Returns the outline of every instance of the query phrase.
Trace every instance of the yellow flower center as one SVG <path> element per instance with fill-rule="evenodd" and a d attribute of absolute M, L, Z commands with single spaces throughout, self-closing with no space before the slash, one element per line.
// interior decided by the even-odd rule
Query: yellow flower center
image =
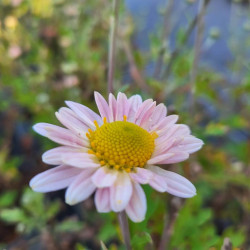
<path fill-rule="evenodd" d="M 104 123 L 101 127 L 95 121 L 96 128 L 95 132 L 89 129 L 89 133 L 86 134 L 90 141 L 91 149 L 87 152 L 95 155 L 99 160 L 100 164 L 104 166 L 108 166 L 113 169 L 122 170 L 129 172 L 133 171 L 134 167 L 144 167 L 147 161 L 150 159 L 155 147 L 154 141 L 157 136 L 156 132 L 151 134 L 144 129 L 133 123 L 126 121 L 126 116 L 124 116 L 124 121 L 116 121 L 111 123 L 107 123 L 104 117 Z"/>

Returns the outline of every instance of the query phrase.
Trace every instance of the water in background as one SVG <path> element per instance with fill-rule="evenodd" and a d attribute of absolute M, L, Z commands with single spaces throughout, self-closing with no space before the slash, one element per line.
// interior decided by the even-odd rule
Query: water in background
<path fill-rule="evenodd" d="M 228 0 L 210 0 L 204 20 L 205 21 L 204 38 L 201 56 L 201 63 L 223 74 L 228 80 L 232 81 L 245 73 L 246 69 L 242 68 L 238 74 L 240 75 L 232 75 L 229 65 L 234 59 L 234 53 L 232 50 L 232 43 L 239 43 L 250 36 L 250 10 L 249 5 L 245 4 L 233 3 Z M 134 38 L 134 45 L 145 51 L 149 49 L 150 45 L 150 35 L 155 34 L 158 30 L 159 26 L 163 25 L 163 17 L 161 12 L 165 7 L 168 1 L 169 0 L 126 0 L 127 7 L 134 19 L 136 27 L 136 32 Z M 198 1 L 195 1 L 195 3 L 191 4 L 183 0 L 175 0 L 173 10 L 169 19 L 171 21 L 170 46 L 172 50 L 175 48 L 175 42 L 177 33 L 180 28 L 185 29 L 198 12 Z M 239 46 L 242 54 L 250 56 L 250 49 L 246 46 Z M 195 32 L 192 33 L 187 43 L 187 46 L 192 47 L 194 42 Z M 152 64 L 149 69 L 148 73 L 152 74 L 154 65 Z"/>

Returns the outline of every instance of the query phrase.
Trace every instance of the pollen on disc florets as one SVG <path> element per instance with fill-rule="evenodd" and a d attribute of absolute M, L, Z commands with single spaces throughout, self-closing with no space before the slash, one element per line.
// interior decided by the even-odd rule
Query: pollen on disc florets
<path fill-rule="evenodd" d="M 144 167 L 147 161 L 151 158 L 155 145 L 154 140 L 157 136 L 155 133 L 151 134 L 144 129 L 133 123 L 126 121 L 126 116 L 124 116 L 124 121 L 118 121 L 107 123 L 105 117 L 103 125 L 99 127 L 99 125 L 95 121 L 96 128 L 95 132 L 89 129 L 89 133 L 86 134 L 90 141 L 91 148 L 88 152 L 95 155 L 98 158 L 101 165 L 109 166 L 111 168 L 119 170 L 124 170 L 130 173 L 136 167 Z"/>

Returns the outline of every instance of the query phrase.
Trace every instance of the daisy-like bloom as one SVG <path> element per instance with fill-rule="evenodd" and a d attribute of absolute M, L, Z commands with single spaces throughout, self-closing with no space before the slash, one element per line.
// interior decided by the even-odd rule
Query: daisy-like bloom
<path fill-rule="evenodd" d="M 100 115 L 97 114 L 87 107 L 71 101 L 65 101 L 69 108 L 61 107 L 55 115 L 65 128 L 45 123 L 38 123 L 33 127 L 36 132 L 64 146 L 57 147 L 44 153 L 42 158 L 45 163 L 58 166 L 37 175 L 30 181 L 30 185 L 35 192 L 48 192 L 67 188 L 65 196 L 66 203 L 73 205 L 86 199 L 95 192 L 95 204 L 98 212 L 107 212 L 111 211 L 118 212 L 125 210 L 130 219 L 135 222 L 139 222 L 144 219 L 147 207 L 145 194 L 140 184 L 148 184 L 159 192 L 166 192 L 184 198 L 188 198 L 196 195 L 196 190 L 192 183 L 185 178 L 175 173 L 162 169 L 157 165 L 177 163 L 186 160 L 190 154 L 200 149 L 203 142 L 191 135 L 189 127 L 182 124 L 176 124 L 178 115 L 167 115 L 167 110 L 164 104 L 157 105 L 152 99 L 143 101 L 139 94 L 128 98 L 122 93 L 118 93 L 117 99 L 110 93 L 108 103 L 99 93 L 95 92 L 95 99 Z"/>

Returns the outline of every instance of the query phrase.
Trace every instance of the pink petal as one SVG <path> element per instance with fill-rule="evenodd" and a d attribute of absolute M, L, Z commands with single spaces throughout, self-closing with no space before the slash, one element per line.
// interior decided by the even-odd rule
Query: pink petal
<path fill-rule="evenodd" d="M 95 168 L 100 167 L 100 163 L 95 158 L 95 156 L 87 153 L 80 152 L 69 152 L 71 153 L 66 153 L 62 156 L 62 160 L 65 164 L 79 168 Z"/>
<path fill-rule="evenodd" d="M 172 154 L 174 155 L 164 160 L 162 160 L 156 163 L 159 164 L 172 164 L 176 163 L 181 162 L 189 158 L 189 154 L 185 152 L 177 152 Z M 171 155 L 171 152 L 170 153 Z"/>
<path fill-rule="evenodd" d="M 47 137 L 48 133 L 48 130 L 46 129 L 50 128 L 55 129 L 59 126 L 51 125 L 53 124 L 43 123 L 38 123 L 33 126 L 33 130 L 37 133 L 43 136 Z"/>
<path fill-rule="evenodd" d="M 93 169 L 85 169 L 87 170 L 82 170 L 82 171 L 70 185 L 67 190 L 65 195 L 66 203 L 68 203 L 70 205 L 74 205 L 86 199 L 95 191 L 96 187 L 92 182 L 91 179 L 91 177 L 94 171 Z"/>
<path fill-rule="evenodd" d="M 136 111 L 142 103 L 142 99 L 140 95 L 134 95 L 132 96 L 128 99 L 128 100 L 131 106 L 132 108 L 133 106 L 133 110 Z"/>
<path fill-rule="evenodd" d="M 153 173 L 152 171 L 144 168 L 136 168 L 137 173 L 130 173 L 130 176 L 135 183 L 146 184 L 148 184 L 155 189 L 160 192 L 165 192 L 167 187 L 166 183 L 162 177 Z"/>
<path fill-rule="evenodd" d="M 66 127 L 72 131 L 79 136 L 86 139 L 86 132 L 87 132 L 89 127 L 87 126 L 82 122 L 79 119 L 72 110 L 71 110 L 67 108 L 60 108 L 58 112 L 56 112 L 56 116 L 59 121 Z"/>
<path fill-rule="evenodd" d="M 110 168 L 105 167 L 101 167 L 93 174 L 92 178 L 92 182 L 99 188 L 108 187 L 112 186 L 115 181 L 117 177 L 118 171 L 109 169 Z"/>
<path fill-rule="evenodd" d="M 70 131 L 70 130 L 62 128 L 58 126 L 45 123 L 38 123 L 33 126 L 33 129 L 38 133 L 44 136 L 45 136 L 55 142 L 66 146 L 77 147 L 84 147 L 88 146 L 88 142 L 77 136 Z"/>
<path fill-rule="evenodd" d="M 157 156 L 162 155 L 168 153 L 167 151 L 172 147 L 173 147 L 176 141 L 177 140 L 178 140 L 177 138 L 174 138 L 170 139 L 167 141 L 163 141 L 160 145 L 158 141 L 155 141 L 155 149 L 152 155 L 151 159 Z M 179 139 L 182 140 L 182 138 Z"/>
<path fill-rule="evenodd" d="M 150 166 L 149 169 L 155 173 L 161 175 L 165 180 L 168 186 L 167 187 L 167 192 L 171 194 L 179 197 L 186 198 L 193 197 L 195 194 L 196 196 L 196 189 L 192 183 L 188 180 L 182 176 L 173 172 L 164 170 L 164 169 L 154 166 Z"/>
<path fill-rule="evenodd" d="M 108 123 L 109 121 L 110 123 L 110 116 L 111 118 L 110 109 L 106 101 L 101 94 L 95 91 L 94 96 L 95 94 L 95 101 L 97 105 L 99 111 L 102 118 L 106 117 Z"/>
<path fill-rule="evenodd" d="M 156 106 L 153 113 L 151 118 L 152 122 L 152 124 L 156 124 L 160 122 L 162 120 L 164 119 L 162 118 L 166 118 L 167 113 L 167 109 L 165 105 L 164 104 L 160 104 Z"/>
<path fill-rule="evenodd" d="M 154 157 L 153 157 L 149 160 L 148 160 L 147 164 L 153 164 L 161 162 L 166 160 L 172 157 L 173 156 L 175 155 L 172 153 L 167 153 L 165 154 L 158 155 Z"/>
<path fill-rule="evenodd" d="M 162 176 L 155 174 L 152 176 L 154 177 L 149 180 L 149 185 L 159 192 L 165 192 L 167 189 L 167 184 Z"/>
<path fill-rule="evenodd" d="M 119 92 L 117 98 L 117 108 L 116 117 L 116 121 L 123 121 L 124 119 L 124 114 L 127 117 L 129 109 L 129 105 L 126 95 L 123 93 Z"/>
<path fill-rule="evenodd" d="M 84 124 L 85 124 L 92 129 L 94 129 L 96 128 L 93 122 L 96 120 L 98 124 L 102 124 L 103 122 L 100 116 L 87 107 L 81 104 L 75 102 L 69 101 L 65 101 L 65 102 L 76 114 L 80 120 L 84 122 Z"/>
<path fill-rule="evenodd" d="M 110 93 L 109 96 L 109 100 L 110 116 L 110 122 L 111 122 L 115 121 L 117 109 L 117 103 L 115 97 L 114 98 L 113 94 Z"/>
<path fill-rule="evenodd" d="M 135 123 L 139 126 L 147 128 L 147 127 L 149 123 L 149 119 L 152 115 L 155 108 L 155 101 L 154 103 L 152 99 L 147 99 L 149 100 L 144 101 L 141 105 L 137 111 L 135 115 Z"/>
<path fill-rule="evenodd" d="M 133 193 L 128 205 L 127 204 L 126 211 L 126 212 L 130 219 L 134 222 L 140 222 L 144 220 L 146 212 L 147 207 L 146 198 L 145 194 L 142 188 L 139 184 L 135 183 L 133 185 Z"/>
<path fill-rule="evenodd" d="M 178 115 L 170 115 L 166 117 L 165 117 L 157 123 L 156 123 L 152 126 L 151 127 L 151 131 L 155 131 L 159 133 L 162 130 L 165 131 L 175 124 L 176 123 L 178 119 Z M 158 131 L 159 129 L 160 131 Z"/>
<path fill-rule="evenodd" d="M 153 178 L 153 176 L 152 172 L 144 168 L 136 168 L 136 173 L 131 173 L 129 174 L 132 179 L 136 182 L 140 183 L 141 184 L 145 184 L 149 183 L 149 180 Z"/>
<path fill-rule="evenodd" d="M 135 95 L 131 97 L 128 100 L 130 107 L 129 112 L 128 110 L 128 115 L 127 120 L 131 122 L 134 122 L 135 120 L 135 115 L 139 107 L 142 103 L 142 99 L 140 95 Z"/>
<path fill-rule="evenodd" d="M 62 158 L 63 157 L 65 153 L 70 153 L 75 152 L 79 153 L 80 152 L 85 152 L 88 150 L 85 148 L 80 148 L 82 149 L 76 148 L 75 148 L 67 146 L 60 146 L 62 147 L 57 147 L 47 151 L 42 155 L 42 159 L 45 163 L 53 165 L 59 165 L 63 163 Z"/>
<path fill-rule="evenodd" d="M 65 188 L 71 184 L 74 180 L 82 171 L 82 170 L 64 165 L 63 165 L 56 167 L 43 172 L 39 174 L 32 178 L 29 184 L 32 189 L 37 192 L 47 192 L 59 190 Z"/>
<path fill-rule="evenodd" d="M 110 192 L 109 188 L 98 188 L 95 194 L 95 204 L 98 212 L 102 213 L 106 213 L 111 211 L 110 202 Z"/>
<path fill-rule="evenodd" d="M 175 144 L 171 149 L 170 148 L 171 152 L 176 152 L 183 151 L 189 153 L 189 154 L 199 150 L 202 146 L 203 144 L 202 140 L 199 139 L 194 137 L 195 136 L 186 136 L 179 142 L 181 143 L 175 143 Z"/>
<path fill-rule="evenodd" d="M 111 207 L 113 211 L 118 212 L 124 210 L 128 203 L 131 197 L 132 193 L 132 186 L 131 181 L 128 174 L 125 172 L 119 172 L 116 180 L 112 187 L 111 185 L 110 192 L 110 197 Z"/>
<path fill-rule="evenodd" d="M 203 143 L 200 139 L 195 138 L 194 136 L 188 135 L 183 135 L 185 136 L 174 137 L 176 136 L 171 136 L 168 140 L 164 141 L 162 140 L 160 141 L 156 139 L 155 142 L 156 145 L 155 150 L 149 163 L 150 164 L 161 163 L 159 164 L 168 163 L 174 163 L 182 161 L 188 158 L 188 154 L 192 153 L 198 150 L 202 147 Z M 169 161 L 162 160 L 164 161 L 158 160 L 160 161 L 151 160 L 156 158 L 157 157 L 160 159 L 161 156 L 172 153 L 175 156 L 167 159 Z"/>
<path fill-rule="evenodd" d="M 177 129 L 173 131 L 172 132 L 171 134 L 170 132 L 171 136 L 172 137 L 177 137 L 190 135 L 191 132 L 189 127 L 187 125 L 181 124 L 176 124 L 178 125 L 173 125 L 177 127 Z"/>
<path fill-rule="evenodd" d="M 156 139 L 157 143 L 163 143 L 161 142 L 166 141 L 173 138 L 177 138 L 184 137 L 190 135 L 190 130 L 188 126 L 181 124 L 177 124 L 172 126 L 166 129 L 159 131 L 156 133 L 160 136 Z"/>

